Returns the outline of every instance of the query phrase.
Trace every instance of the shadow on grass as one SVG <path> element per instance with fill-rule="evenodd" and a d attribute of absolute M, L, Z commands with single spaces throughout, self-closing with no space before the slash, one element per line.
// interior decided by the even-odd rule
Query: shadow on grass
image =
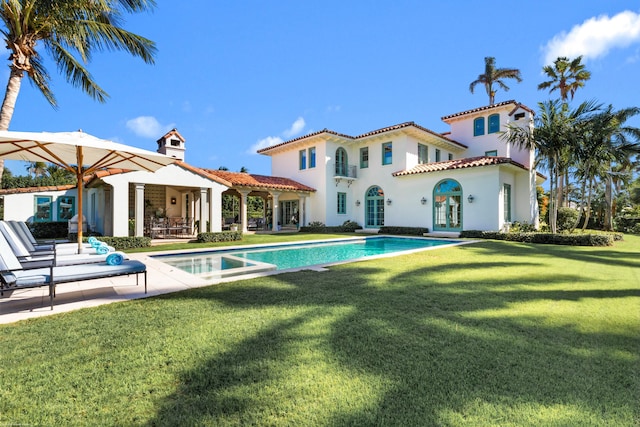
<path fill-rule="evenodd" d="M 537 316 L 512 311 L 509 315 L 473 316 L 519 303 L 548 300 L 556 304 L 590 298 L 615 299 L 640 296 L 639 289 L 563 290 L 530 289 L 533 285 L 588 281 L 586 276 L 548 273 L 543 276 L 529 277 L 529 266 L 543 262 L 535 257 L 541 249 L 524 247 L 508 255 L 526 256 L 522 262 L 487 262 L 461 265 L 442 261 L 432 266 L 418 266 L 392 275 L 367 263 L 335 267 L 324 273 L 306 271 L 176 294 L 165 298 L 208 299 L 215 303 L 250 310 L 278 307 L 291 317 L 256 331 L 252 337 L 239 341 L 235 347 L 182 374 L 178 391 L 164 401 L 151 425 L 225 423 L 272 424 L 278 420 L 285 424 L 360 425 L 446 425 L 479 421 L 487 417 L 505 417 L 513 423 L 546 421 L 539 408 L 581 408 L 571 415 L 575 422 L 607 423 L 638 416 L 638 334 L 588 333 L 562 322 L 546 324 Z M 304 395 L 303 387 L 282 393 L 273 383 L 291 381 L 289 368 L 298 364 L 296 346 L 309 346 L 320 340 L 324 359 L 336 362 L 342 371 L 356 377 L 381 378 L 378 389 L 364 406 L 356 404 L 358 393 L 350 401 L 331 404 L 329 379 L 319 378 L 319 395 Z M 522 268 L 522 272 L 515 282 L 532 284 L 523 290 L 515 287 L 513 278 L 484 280 L 481 276 L 444 283 L 442 273 L 463 269 Z M 598 251 L 586 253 L 545 249 L 544 253 L 584 261 L 605 263 Z M 306 337 L 295 332 L 322 318 L 332 318 L 328 332 Z M 482 253 L 503 249 L 499 244 L 479 248 Z M 349 308 L 347 314 L 333 315 L 340 306 Z M 624 259 L 618 265 L 638 265 L 631 259 Z M 561 412 L 554 421 L 565 421 Z M 297 413 L 296 400 L 302 409 Z"/>

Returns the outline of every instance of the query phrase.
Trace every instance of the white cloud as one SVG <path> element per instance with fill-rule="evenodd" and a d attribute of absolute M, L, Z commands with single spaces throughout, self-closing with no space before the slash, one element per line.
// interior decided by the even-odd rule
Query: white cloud
<path fill-rule="evenodd" d="M 304 128 L 306 124 L 304 118 L 302 117 L 297 118 L 291 126 L 291 127 L 283 132 L 283 136 L 287 138 L 290 138 L 295 136 L 301 133 Z"/>
<path fill-rule="evenodd" d="M 247 150 L 247 154 L 256 154 L 258 150 L 272 146 L 284 142 L 283 138 L 290 139 L 300 134 L 304 130 L 306 123 L 303 117 L 298 117 L 292 124 L 289 128 L 285 130 L 281 133 L 282 137 L 278 136 L 269 136 L 259 140 Z"/>
<path fill-rule="evenodd" d="M 271 136 L 262 139 L 258 141 L 247 150 L 247 154 L 256 154 L 258 150 L 272 146 L 284 142 L 282 138 L 275 136 L 277 137 Z"/>
<path fill-rule="evenodd" d="M 569 33 L 563 32 L 553 37 L 543 49 L 545 65 L 552 64 L 557 57 L 565 56 L 571 59 L 583 54 L 585 60 L 606 56 L 612 48 L 629 46 L 634 43 L 640 43 L 640 14 L 629 11 L 625 11 L 613 16 L 603 15 L 591 18 L 578 25 L 574 26 Z"/>
<path fill-rule="evenodd" d="M 175 123 L 166 124 L 164 125 L 158 122 L 156 118 L 152 116 L 139 116 L 139 117 L 126 121 L 126 127 L 138 136 L 152 138 L 159 138 L 167 132 L 175 127 Z"/>

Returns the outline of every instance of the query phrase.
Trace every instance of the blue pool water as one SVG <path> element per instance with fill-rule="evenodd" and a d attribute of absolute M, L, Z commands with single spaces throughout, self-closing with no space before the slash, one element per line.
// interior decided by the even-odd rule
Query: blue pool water
<path fill-rule="evenodd" d="M 260 271 L 281 270 L 334 263 L 364 258 L 373 256 L 397 253 L 437 246 L 454 244 L 459 242 L 449 240 L 414 238 L 382 237 L 370 237 L 361 239 L 311 243 L 309 242 L 284 246 L 250 247 L 241 249 L 200 252 L 172 255 L 159 255 L 154 257 L 164 262 L 193 274 L 211 278 L 232 276 Z"/>

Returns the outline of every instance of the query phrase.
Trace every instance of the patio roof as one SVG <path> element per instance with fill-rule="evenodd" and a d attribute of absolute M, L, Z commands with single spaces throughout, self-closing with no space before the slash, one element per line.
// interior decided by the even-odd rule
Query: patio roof
<path fill-rule="evenodd" d="M 315 189 L 288 178 L 252 174 L 246 173 L 203 169 L 206 173 L 220 178 L 230 183 L 232 187 L 241 187 L 249 189 L 272 190 L 302 192 L 315 192 Z"/>

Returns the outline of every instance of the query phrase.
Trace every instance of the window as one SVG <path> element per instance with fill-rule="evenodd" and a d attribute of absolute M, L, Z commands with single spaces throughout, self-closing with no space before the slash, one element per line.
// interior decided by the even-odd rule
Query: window
<path fill-rule="evenodd" d="M 306 169 L 306 150 L 300 150 L 299 153 L 299 169 L 301 170 Z"/>
<path fill-rule="evenodd" d="M 361 148 L 360 149 L 360 168 L 368 168 L 369 154 L 369 152 L 368 147 L 363 147 Z"/>
<path fill-rule="evenodd" d="M 504 214 L 503 212 L 505 222 L 511 222 L 511 185 L 509 184 L 504 184 L 503 189 L 503 195 L 504 201 L 503 199 L 504 207 Z"/>
<path fill-rule="evenodd" d="M 316 166 L 316 147 L 312 147 L 308 149 L 309 163 L 309 168 L 315 168 Z"/>
<path fill-rule="evenodd" d="M 346 202 L 347 194 L 342 192 L 338 192 L 337 195 L 337 213 L 340 214 L 346 214 Z"/>
<path fill-rule="evenodd" d="M 52 211 L 51 207 L 52 203 L 52 196 L 35 196 L 34 201 L 35 205 L 34 222 L 45 222 L 52 221 Z"/>
<path fill-rule="evenodd" d="M 383 165 L 387 165 L 392 164 L 392 142 L 382 143 L 382 163 Z"/>
<path fill-rule="evenodd" d="M 453 160 L 453 155 L 452 153 L 448 153 L 448 160 Z"/>
<path fill-rule="evenodd" d="M 435 152 L 435 161 L 437 162 L 441 161 L 441 151 L 440 149 L 436 149 Z"/>
<path fill-rule="evenodd" d="M 365 227 L 379 227 L 384 226 L 384 192 L 379 186 L 373 186 L 368 189 L 365 195 Z"/>
<path fill-rule="evenodd" d="M 500 118 L 499 114 L 493 114 L 488 117 L 488 133 L 490 134 L 499 132 L 500 128 Z"/>
<path fill-rule="evenodd" d="M 418 163 L 420 164 L 424 164 L 428 163 L 428 146 L 427 146 L 423 144 L 418 144 Z"/>
<path fill-rule="evenodd" d="M 335 159 L 335 176 L 344 176 L 344 177 L 348 176 L 348 160 L 346 150 L 341 147 L 336 150 Z"/>
<path fill-rule="evenodd" d="M 75 214 L 75 197 L 67 196 L 58 197 L 57 202 L 58 206 L 58 210 L 57 215 L 58 221 L 66 221 L 71 219 Z"/>
<path fill-rule="evenodd" d="M 490 150 L 485 152 L 485 156 L 497 156 L 498 154 L 497 155 L 497 150 Z"/>
<path fill-rule="evenodd" d="M 434 188 L 433 195 L 433 229 L 440 231 L 457 231 L 463 229 L 462 218 L 462 190 L 461 186 L 457 181 L 450 179 L 445 179 L 437 184 Z"/>
<path fill-rule="evenodd" d="M 514 119 L 517 120 L 519 120 L 525 117 L 525 113 L 521 112 L 523 113 L 517 113 L 514 115 Z"/>
<path fill-rule="evenodd" d="M 485 126 L 484 117 L 479 117 L 475 119 L 474 120 L 474 136 L 477 136 L 484 135 L 485 131 Z"/>

